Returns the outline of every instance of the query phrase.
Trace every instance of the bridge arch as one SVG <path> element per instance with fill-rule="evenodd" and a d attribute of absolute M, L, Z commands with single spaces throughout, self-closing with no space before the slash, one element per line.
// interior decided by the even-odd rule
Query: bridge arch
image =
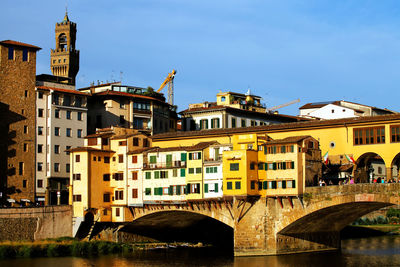
<path fill-rule="evenodd" d="M 156 239 L 162 241 L 184 241 L 210 243 L 223 247 L 233 247 L 234 230 L 232 226 L 224 222 L 210 216 L 198 212 L 181 210 L 159 210 L 136 217 L 132 222 L 126 223 L 124 225 L 120 230 L 120 232 L 126 232 Z"/>
<path fill-rule="evenodd" d="M 386 164 L 383 158 L 378 154 L 374 152 L 366 152 L 358 157 L 356 161 L 356 167 L 354 170 L 354 175 L 356 183 L 372 183 L 374 178 L 378 179 L 378 178 L 386 180 L 387 174 Z"/>
<path fill-rule="evenodd" d="M 393 159 L 391 163 L 390 169 L 391 169 L 392 174 L 391 178 L 392 177 L 395 182 L 398 182 L 400 177 L 399 178 L 400 170 L 400 151 Z"/>
<path fill-rule="evenodd" d="M 276 245 L 278 253 L 288 253 L 296 251 L 308 251 L 340 248 L 340 231 L 347 225 L 354 221 L 358 218 L 375 210 L 388 206 L 400 204 L 400 184 L 356 184 L 352 185 L 307 188 L 305 195 L 309 198 L 303 198 L 303 205 L 294 205 L 293 209 L 285 209 L 279 214 L 280 218 L 284 218 L 283 222 L 275 227 L 276 239 Z"/>

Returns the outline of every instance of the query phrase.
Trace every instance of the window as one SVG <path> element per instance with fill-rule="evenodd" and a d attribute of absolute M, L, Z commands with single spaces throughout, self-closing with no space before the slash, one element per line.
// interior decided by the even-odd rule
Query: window
<path fill-rule="evenodd" d="M 103 196 L 103 202 L 110 202 L 110 193 L 104 193 Z"/>
<path fill-rule="evenodd" d="M 132 190 L 132 198 L 138 198 L 138 189 L 134 188 Z"/>
<path fill-rule="evenodd" d="M 39 99 L 43 99 L 43 92 L 38 92 L 38 97 Z"/>
<path fill-rule="evenodd" d="M 59 154 L 59 150 L 60 146 L 59 145 L 55 145 L 54 148 L 54 152 L 55 154 Z"/>
<path fill-rule="evenodd" d="M 113 176 L 114 180 L 118 181 L 122 181 L 123 179 L 123 173 L 114 173 Z"/>
<path fill-rule="evenodd" d="M 254 190 L 255 188 L 256 181 L 251 181 L 251 189 Z"/>
<path fill-rule="evenodd" d="M 119 146 L 126 146 L 127 145 L 127 141 L 126 140 L 124 141 L 119 141 Z"/>
<path fill-rule="evenodd" d="M 121 109 L 125 109 L 125 104 L 122 100 L 120 103 L 120 107 Z"/>
<path fill-rule="evenodd" d="M 75 155 L 75 162 L 80 162 L 80 155 Z"/>
<path fill-rule="evenodd" d="M 208 184 L 204 184 L 204 192 L 207 193 L 209 192 L 208 188 Z"/>
<path fill-rule="evenodd" d="M 145 178 L 147 179 L 151 179 L 151 172 L 145 172 Z"/>
<path fill-rule="evenodd" d="M 211 127 L 212 129 L 216 128 L 220 128 L 220 122 L 219 118 L 215 118 L 211 119 Z"/>
<path fill-rule="evenodd" d="M 124 158 L 122 154 L 121 154 L 119 155 L 118 156 L 118 161 L 119 163 L 123 163 L 124 162 L 123 159 Z"/>
<path fill-rule="evenodd" d="M 150 163 L 152 164 L 156 163 L 156 156 L 150 156 Z"/>
<path fill-rule="evenodd" d="M 230 163 L 230 171 L 238 171 L 239 169 L 239 163 Z"/>
<path fill-rule="evenodd" d="M 27 180 L 23 180 L 23 188 L 26 188 L 27 186 Z"/>
<path fill-rule="evenodd" d="M 230 190 L 232 189 L 232 182 L 227 182 L 227 189 Z"/>
<path fill-rule="evenodd" d="M 14 48 L 13 47 L 9 47 L 8 50 L 8 58 L 9 60 L 13 60 L 14 58 Z"/>
<path fill-rule="evenodd" d="M 24 61 L 28 61 L 28 52 L 27 48 L 24 48 L 22 51 L 22 60 Z"/>
<path fill-rule="evenodd" d="M 198 168 L 196 168 L 196 174 L 202 173 L 202 168 L 200 167 Z"/>
<path fill-rule="evenodd" d="M 149 140 L 145 138 L 143 140 L 143 147 L 149 147 Z"/>
<path fill-rule="evenodd" d="M 194 168 L 189 168 L 188 171 L 189 174 L 194 174 Z"/>
<path fill-rule="evenodd" d="M 38 179 L 37 182 L 37 187 L 39 188 L 43 188 L 43 180 L 42 179 Z"/>
<path fill-rule="evenodd" d="M 60 164 L 58 163 L 54 163 L 54 170 L 55 172 L 59 172 L 60 170 Z"/>
<path fill-rule="evenodd" d="M 67 128 L 66 131 L 66 135 L 67 137 L 71 137 L 71 128 Z"/>
<path fill-rule="evenodd" d="M 60 118 L 60 110 L 59 109 L 55 109 L 55 113 L 53 114 L 55 114 L 55 118 Z"/>
<path fill-rule="evenodd" d="M 132 180 L 137 180 L 138 178 L 138 172 L 132 172 Z"/>
<path fill-rule="evenodd" d="M 43 135 L 43 127 L 42 126 L 38 126 L 38 135 Z M 24 130 L 25 130 L 25 129 L 24 128 Z M 25 131 L 25 133 L 26 133 L 26 132 Z"/>
<path fill-rule="evenodd" d="M 231 128 L 236 128 L 236 118 L 231 118 Z"/>
<path fill-rule="evenodd" d="M 120 124 L 125 124 L 125 120 L 126 122 L 125 117 L 124 115 L 120 115 Z"/>
<path fill-rule="evenodd" d="M 236 181 L 235 184 L 235 189 L 241 189 L 241 182 L 240 181 Z"/>
<path fill-rule="evenodd" d="M 133 145 L 134 146 L 139 146 L 139 139 L 138 138 L 134 138 L 132 139 Z"/>
<path fill-rule="evenodd" d="M 73 195 L 73 201 L 76 202 L 81 202 L 81 195 Z"/>
<path fill-rule="evenodd" d="M 68 162 L 66 165 L 66 172 L 69 173 L 70 173 L 70 165 Z"/>
<path fill-rule="evenodd" d="M 200 120 L 200 129 L 208 129 L 208 120 L 207 119 L 204 119 Z"/>
<path fill-rule="evenodd" d="M 151 188 L 145 188 L 145 195 L 148 195 L 146 196 L 151 195 Z"/>
<path fill-rule="evenodd" d="M 116 190 L 114 196 L 115 196 L 115 200 L 123 200 L 123 190 Z"/>
<path fill-rule="evenodd" d="M 19 162 L 19 175 L 23 175 L 24 171 L 24 163 L 23 162 Z"/>
<path fill-rule="evenodd" d="M 66 146 L 66 151 L 67 149 L 66 154 L 66 155 L 70 155 L 70 151 L 69 151 L 71 148 L 71 146 Z"/>
<path fill-rule="evenodd" d="M 119 217 L 120 215 L 120 208 L 116 208 L 116 217 Z"/>
<path fill-rule="evenodd" d="M 82 129 L 78 129 L 77 132 L 77 137 L 80 138 L 82 137 Z"/>
<path fill-rule="evenodd" d="M 82 119 L 82 112 L 78 112 L 77 115 L 77 120 L 81 121 Z"/>
<path fill-rule="evenodd" d="M 201 159 L 201 152 L 196 152 L 192 153 L 189 153 L 189 160 L 197 160 Z"/>
<path fill-rule="evenodd" d="M 76 95 L 75 100 L 75 107 L 81 107 L 82 105 L 82 98 L 81 97 L 77 97 Z"/>
<path fill-rule="evenodd" d="M 185 177 L 185 172 L 186 174 L 185 169 L 181 169 L 180 171 L 180 175 L 181 177 Z"/>
<path fill-rule="evenodd" d="M 391 136 L 391 141 L 392 143 L 396 142 L 400 142 L 400 125 L 392 125 L 390 126 Z"/>
<path fill-rule="evenodd" d="M 178 170 L 177 169 L 173 169 L 173 177 L 177 177 Z"/>
<path fill-rule="evenodd" d="M 28 126 L 26 125 L 24 125 L 24 133 L 27 134 L 28 132 Z M 43 127 L 42 128 L 43 130 Z"/>
<path fill-rule="evenodd" d="M 38 162 L 37 165 L 37 171 L 43 171 L 43 162 Z"/>
<path fill-rule="evenodd" d="M 44 115 L 44 109 L 38 109 L 38 117 L 43 117 Z"/>
<path fill-rule="evenodd" d="M 59 127 L 55 127 L 54 131 L 56 132 L 54 132 L 55 136 L 60 136 L 60 128 Z"/>
<path fill-rule="evenodd" d="M 383 125 L 382 127 L 366 128 L 357 128 L 353 130 L 353 141 L 354 145 L 375 144 L 385 143 L 385 129 Z"/>
<path fill-rule="evenodd" d="M 259 162 L 258 164 L 258 168 L 259 170 L 263 170 L 264 169 L 264 165 L 266 165 L 262 162 Z"/>
<path fill-rule="evenodd" d="M 246 120 L 245 119 L 241 119 L 241 127 L 246 127 Z"/>
<path fill-rule="evenodd" d="M 28 145 L 29 144 L 25 143 L 23 145 L 23 151 L 26 152 L 28 151 Z"/>
<path fill-rule="evenodd" d="M 221 98 L 221 102 L 225 102 L 225 98 L 226 100 L 225 96 L 222 96 Z"/>
<path fill-rule="evenodd" d="M 110 174 L 103 174 L 103 181 L 110 181 Z"/>
<path fill-rule="evenodd" d="M 132 156 L 132 163 L 137 163 L 137 156 L 135 155 L 136 156 Z"/>
<path fill-rule="evenodd" d="M 252 162 L 250 164 L 250 170 L 254 170 L 255 168 L 255 164 L 256 163 Z"/>
<path fill-rule="evenodd" d="M 71 111 L 67 110 L 66 113 L 66 119 L 71 119 Z"/>

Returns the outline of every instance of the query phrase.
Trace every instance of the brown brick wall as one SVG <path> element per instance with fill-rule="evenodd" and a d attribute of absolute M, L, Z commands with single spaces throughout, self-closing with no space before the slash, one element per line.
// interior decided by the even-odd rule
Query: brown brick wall
<path fill-rule="evenodd" d="M 7 137 L 1 136 L 1 140 L 3 149 L 0 153 L 6 153 L 7 164 L 1 165 L 3 169 L 0 173 L 3 175 L 0 178 L 4 184 L 6 179 L 7 191 L 8 197 L 18 200 L 25 198 L 34 201 L 35 163 L 35 95 L 36 53 L 35 49 L 28 48 L 28 61 L 22 61 L 22 47 L 18 46 L 14 46 L 14 60 L 8 60 L 8 47 L 0 44 L 0 87 L 1 91 L 0 98 L 1 103 L 8 105 L 8 111 L 2 115 L 1 120 L 10 120 L 9 129 L 1 134 Z M 23 174 L 19 174 L 20 161 L 23 165 Z M 25 125 L 27 128 L 27 133 L 23 133 Z M 23 186 L 24 180 L 26 181 L 26 187 Z"/>

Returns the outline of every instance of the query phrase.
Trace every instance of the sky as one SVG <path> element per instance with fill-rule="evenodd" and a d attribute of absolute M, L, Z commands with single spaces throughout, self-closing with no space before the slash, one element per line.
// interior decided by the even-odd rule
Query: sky
<path fill-rule="evenodd" d="M 400 1 L 396 0 L 281 0 L 120 0 L 116 1 L 86 0 L 1 0 L 0 40 L 14 40 L 31 44 L 41 47 L 37 59 L 37 74 L 50 73 L 50 49 L 55 48 L 55 23 L 63 20 L 67 5 L 69 19 L 77 24 L 77 35 L 76 48 L 80 50 L 80 68 L 77 78 L 77 88 L 86 87 L 92 82 L 121 81 L 126 85 L 158 88 L 172 69 L 178 70 L 174 82 L 174 99 L 179 111 L 187 108 L 189 103 L 216 101 L 216 94 L 221 91 L 245 93 L 250 89 L 251 93 L 262 97 L 267 107 L 277 106 L 299 98 L 301 102 L 278 110 L 282 114 L 298 115 L 300 106 L 310 102 L 344 100 L 399 111 L 400 53 Z"/>

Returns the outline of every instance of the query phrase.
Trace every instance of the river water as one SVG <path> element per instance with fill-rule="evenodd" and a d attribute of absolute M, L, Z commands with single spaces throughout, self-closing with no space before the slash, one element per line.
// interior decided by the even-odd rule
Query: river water
<path fill-rule="evenodd" d="M 316 266 L 355 266 L 359 267 L 370 266 L 400 266 L 400 236 L 381 236 L 376 237 L 342 240 L 342 251 L 318 253 L 307 253 L 290 255 L 272 256 L 244 257 L 237 257 L 208 248 L 204 249 L 196 248 L 186 249 L 177 249 L 142 251 L 127 256 L 115 255 L 111 255 L 92 258 L 65 257 L 57 258 L 43 258 L 0 260 L 0 267 L 42 267 L 46 266 L 67 267 L 90 267 L 94 266 L 105 267 L 151 266 L 210 266 L 215 267 L 224 266 L 247 267 L 265 266 L 272 267 L 282 266 L 285 267 L 294 266 L 298 267 L 305 266 L 309 267 Z"/>

